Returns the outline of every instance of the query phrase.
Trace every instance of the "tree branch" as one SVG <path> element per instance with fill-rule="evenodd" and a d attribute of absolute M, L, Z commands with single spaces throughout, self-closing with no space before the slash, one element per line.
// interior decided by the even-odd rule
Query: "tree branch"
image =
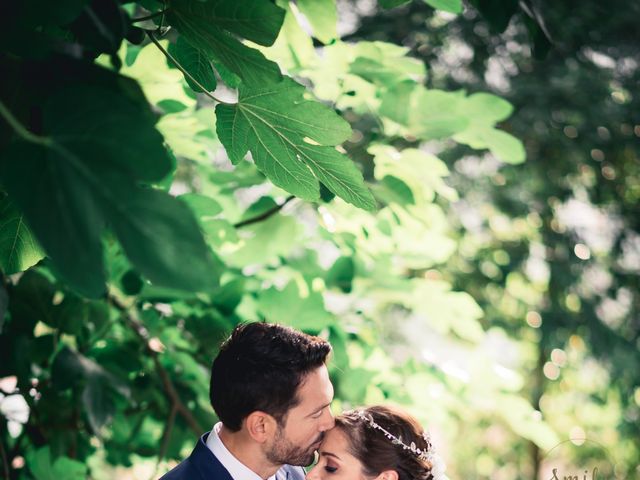
<path fill-rule="evenodd" d="M 177 408 L 174 406 L 172 406 L 169 418 L 166 423 L 163 432 L 161 443 L 161 447 L 159 452 L 157 461 L 152 476 L 151 474 L 150 480 L 155 479 L 160 463 L 165 456 L 168 446 L 171 433 L 174 425 L 177 412 Z"/>
<path fill-rule="evenodd" d="M 162 438 L 161 447 L 158 458 L 158 462 L 162 460 L 166 454 L 172 430 L 174 425 L 177 412 L 177 407 L 176 409 L 174 405 L 171 410 L 169 418 L 166 424 L 164 429 Z"/>
<path fill-rule="evenodd" d="M 166 394 L 171 404 L 172 411 L 174 410 L 183 417 L 193 432 L 199 435 L 204 431 L 189 409 L 185 406 L 167 372 L 161 364 L 159 360 L 158 352 L 151 347 L 149 333 L 137 316 L 133 309 L 125 305 L 114 295 L 110 294 L 108 298 L 111 303 L 119 310 L 123 313 L 128 325 L 136 335 L 144 344 L 146 351 L 152 358 L 156 372 L 159 376 Z"/>
<path fill-rule="evenodd" d="M 8 460 L 4 446 L 4 442 L 2 438 L 0 438 L 0 455 L 2 458 L 3 472 L 7 480 L 9 479 L 9 465 Z"/>
<path fill-rule="evenodd" d="M 203 93 L 216 102 L 221 104 L 230 105 L 234 105 L 231 103 L 222 101 L 213 95 L 178 62 L 159 42 L 151 31 L 146 31 L 147 34 L 151 40 L 162 53 L 186 76 L 196 85 L 203 91 Z"/>
<path fill-rule="evenodd" d="M 268 218 L 276 213 L 281 210 L 284 206 L 296 197 L 292 195 L 287 197 L 283 203 L 275 206 L 259 215 L 239 222 L 233 225 L 235 229 L 241 228 L 248 225 L 259 222 Z"/>

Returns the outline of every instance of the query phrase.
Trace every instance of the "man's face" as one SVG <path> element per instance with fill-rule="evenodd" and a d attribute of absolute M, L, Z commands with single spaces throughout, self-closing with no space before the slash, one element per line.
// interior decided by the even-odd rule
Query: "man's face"
<path fill-rule="evenodd" d="M 266 455 L 269 461 L 275 465 L 286 464 L 304 466 L 311 464 L 314 459 L 314 452 L 318 449 L 326 431 L 334 427 L 334 419 L 329 408 L 334 392 L 331 384 L 326 366 L 323 365 L 306 376 L 296 392 L 300 401 L 297 405 L 289 410 L 286 419 L 284 426 L 279 426 L 275 436 L 267 446 Z"/>

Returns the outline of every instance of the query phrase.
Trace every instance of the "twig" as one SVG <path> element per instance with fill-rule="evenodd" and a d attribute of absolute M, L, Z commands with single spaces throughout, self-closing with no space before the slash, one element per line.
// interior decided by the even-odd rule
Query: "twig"
<path fill-rule="evenodd" d="M 153 19 L 165 14 L 167 10 L 162 10 L 146 16 L 136 18 L 132 18 L 131 21 L 132 23 L 141 22 Z"/>
<path fill-rule="evenodd" d="M 199 435 L 204 431 L 188 408 L 184 404 L 180 398 L 178 393 L 167 372 L 161 364 L 158 357 L 158 352 L 151 348 L 149 335 L 147 330 L 137 317 L 133 311 L 113 295 L 109 295 L 109 301 L 124 314 L 128 324 L 132 330 L 144 344 L 147 352 L 153 360 L 154 366 L 161 380 L 164 389 L 167 396 L 170 401 L 172 410 L 175 409 L 185 420 L 193 432 Z"/>
<path fill-rule="evenodd" d="M 281 210 L 284 206 L 296 197 L 292 195 L 287 197 L 283 203 L 275 206 L 259 215 L 239 222 L 233 225 L 235 229 L 241 228 L 248 225 L 259 222 L 266 219 Z"/>
<path fill-rule="evenodd" d="M 3 469 L 4 475 L 7 480 L 9 479 L 9 465 L 4 446 L 4 443 L 2 438 L 0 438 L 0 455 L 2 458 Z"/>
<path fill-rule="evenodd" d="M 162 460 L 166 454 L 172 430 L 174 425 L 177 412 L 177 408 L 173 405 L 172 407 L 169 418 L 165 426 L 162 439 L 160 452 L 159 453 L 158 461 Z"/>
<path fill-rule="evenodd" d="M 154 36 L 153 32 L 147 31 L 147 34 L 151 40 L 162 53 L 186 76 L 196 85 L 203 91 L 203 93 L 216 102 L 227 105 L 234 105 L 231 103 L 222 101 L 213 95 L 178 62 L 159 42 Z"/>
<path fill-rule="evenodd" d="M 149 480 L 155 479 L 157 474 L 160 463 L 166 454 L 169 442 L 170 437 L 175 421 L 177 410 L 174 405 L 172 407 L 169 418 L 166 423 L 163 432 L 161 443 L 161 447 L 159 452 L 157 461 L 154 470 Z"/>

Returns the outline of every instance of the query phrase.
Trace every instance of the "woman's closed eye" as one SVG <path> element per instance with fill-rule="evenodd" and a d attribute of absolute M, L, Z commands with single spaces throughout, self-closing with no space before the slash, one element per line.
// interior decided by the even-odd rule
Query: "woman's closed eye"
<path fill-rule="evenodd" d="M 336 472 L 338 468 L 333 466 L 326 465 L 324 468 L 326 472 L 331 473 L 331 474 Z"/>

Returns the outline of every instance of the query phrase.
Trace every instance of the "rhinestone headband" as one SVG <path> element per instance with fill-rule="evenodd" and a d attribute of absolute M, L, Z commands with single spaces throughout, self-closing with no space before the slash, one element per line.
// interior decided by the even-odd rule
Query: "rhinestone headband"
<path fill-rule="evenodd" d="M 421 449 L 416 446 L 415 442 L 412 442 L 408 445 L 403 442 L 401 437 L 397 437 L 375 422 L 372 416 L 361 410 L 356 410 L 354 413 L 362 420 L 366 422 L 371 428 L 381 431 L 385 437 L 389 439 L 393 445 L 397 445 L 407 451 L 409 451 L 420 459 L 431 462 L 433 458 L 433 453 L 431 450 L 431 443 L 429 434 L 427 432 L 423 432 L 422 437 L 425 441 L 428 447 L 425 449 Z"/>

